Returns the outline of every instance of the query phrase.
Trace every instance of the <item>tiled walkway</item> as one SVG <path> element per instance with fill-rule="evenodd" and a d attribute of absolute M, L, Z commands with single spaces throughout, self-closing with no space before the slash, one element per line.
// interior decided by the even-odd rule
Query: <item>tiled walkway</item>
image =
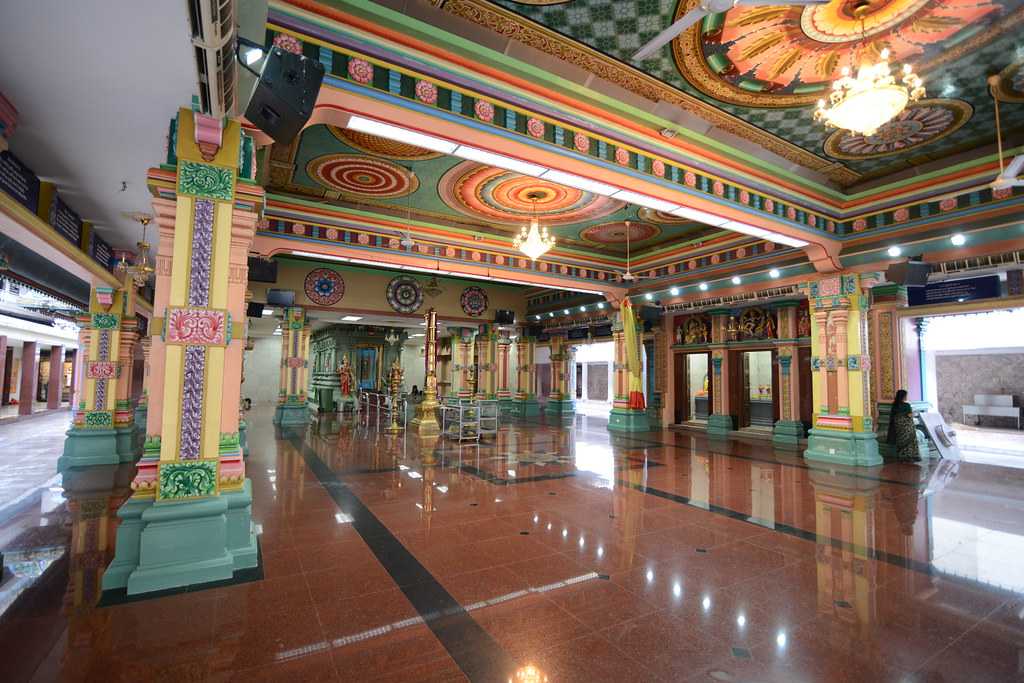
<path fill-rule="evenodd" d="M 30 497 L 38 498 L 38 488 L 57 475 L 57 461 L 62 453 L 65 434 L 70 425 L 70 413 L 67 409 L 0 424 L 0 520 L 4 508 L 19 501 L 27 502 Z"/>
<path fill-rule="evenodd" d="M 250 413 L 252 454 L 249 460 L 266 577 L 260 581 L 96 609 L 98 577 L 111 556 L 112 512 L 127 493 L 130 468 L 106 468 L 68 480 L 70 503 L 20 517 L 17 543 L 26 548 L 38 539 L 40 568 L 0 620 L 0 680 L 139 681 L 153 680 L 538 681 L 1020 681 L 1024 637 L 1024 472 L 963 462 L 925 468 L 901 464 L 848 473 L 749 444 L 710 444 L 700 437 L 664 432 L 622 437 L 609 435 L 602 419 L 580 418 L 572 429 L 514 423 L 493 445 L 425 449 L 414 438 L 390 437 L 358 425 L 321 422 L 304 433 L 274 433 L 266 410 Z"/>

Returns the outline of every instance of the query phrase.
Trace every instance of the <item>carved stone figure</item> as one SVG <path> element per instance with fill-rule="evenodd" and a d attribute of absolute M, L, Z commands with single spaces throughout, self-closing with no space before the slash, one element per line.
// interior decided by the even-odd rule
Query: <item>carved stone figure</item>
<path fill-rule="evenodd" d="M 347 356 L 343 356 L 340 364 L 337 370 L 339 377 L 340 387 L 342 396 L 351 396 L 354 386 L 354 378 L 351 365 Z"/>

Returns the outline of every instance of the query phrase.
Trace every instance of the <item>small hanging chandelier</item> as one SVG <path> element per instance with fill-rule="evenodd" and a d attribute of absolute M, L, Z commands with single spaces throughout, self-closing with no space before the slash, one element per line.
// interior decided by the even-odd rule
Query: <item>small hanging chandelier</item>
<path fill-rule="evenodd" d="M 832 91 L 827 99 L 818 100 L 814 118 L 829 127 L 834 127 L 867 137 L 874 135 L 880 127 L 897 117 L 908 105 L 924 96 L 925 92 L 921 78 L 914 73 L 910 64 L 904 64 L 899 84 L 891 73 L 888 61 L 889 51 L 886 47 L 880 54 L 880 61 L 873 63 L 866 58 L 861 61 L 855 78 L 850 76 L 850 67 L 842 67 L 842 77 L 833 82 Z M 853 15 L 861 21 L 862 41 L 866 41 L 864 19 L 870 8 L 870 2 L 862 0 L 853 7 Z"/>
<path fill-rule="evenodd" d="M 395 333 L 394 329 L 390 329 L 384 339 L 390 346 L 394 346 L 400 339 L 399 335 Z"/>
<path fill-rule="evenodd" d="M 130 264 L 123 254 L 117 265 L 117 271 L 129 273 L 136 287 L 144 287 L 157 270 L 150 261 L 150 244 L 145 239 L 145 228 L 153 219 L 152 215 L 145 213 L 135 213 L 130 216 L 142 224 L 142 239 L 135 243 L 136 252 L 134 262 Z"/>
<path fill-rule="evenodd" d="M 555 246 L 555 238 L 549 234 L 547 227 L 541 228 L 536 213 L 536 202 L 538 197 L 537 193 L 530 193 L 527 197 L 533 201 L 533 210 L 529 226 L 523 226 L 520 233 L 513 239 L 513 246 L 534 261 Z"/>

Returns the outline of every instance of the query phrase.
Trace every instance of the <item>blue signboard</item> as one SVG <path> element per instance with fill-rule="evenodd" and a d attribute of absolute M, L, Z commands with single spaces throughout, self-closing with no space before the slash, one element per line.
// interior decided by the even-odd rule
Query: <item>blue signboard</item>
<path fill-rule="evenodd" d="M 114 264 L 114 256 L 110 245 L 92 231 L 90 238 L 89 255 L 106 269 L 111 270 Z"/>
<path fill-rule="evenodd" d="M 8 151 L 2 151 L 0 155 L 0 189 L 8 194 L 21 204 L 34 213 L 38 210 L 40 187 L 40 181 L 34 173 Z"/>
<path fill-rule="evenodd" d="M 929 284 L 923 287 L 908 287 L 908 301 L 910 306 L 935 304 L 966 301 L 978 299 L 997 298 L 1001 295 L 999 275 L 992 275 L 965 279 L 943 281 Z"/>

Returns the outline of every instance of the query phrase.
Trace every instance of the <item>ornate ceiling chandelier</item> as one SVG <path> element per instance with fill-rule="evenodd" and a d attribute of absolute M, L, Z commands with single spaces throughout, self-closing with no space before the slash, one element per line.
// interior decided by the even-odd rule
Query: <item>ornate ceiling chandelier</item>
<path fill-rule="evenodd" d="M 537 195 L 532 193 L 527 197 L 533 201 L 533 210 L 529 226 L 523 226 L 520 233 L 513 239 L 513 246 L 534 261 L 555 246 L 555 238 L 548 233 L 547 227 L 540 228 L 536 212 Z"/>
<path fill-rule="evenodd" d="M 149 250 L 151 246 L 146 239 L 147 226 L 152 221 L 152 216 L 144 213 L 135 213 L 130 216 L 143 225 L 143 235 L 141 240 L 137 242 L 137 253 L 133 263 L 129 264 L 122 254 L 122 260 L 116 265 L 118 270 L 130 274 L 136 287 L 144 287 L 155 272 L 155 268 L 150 262 Z"/>
<path fill-rule="evenodd" d="M 842 77 L 833 82 L 833 88 L 827 100 L 819 100 L 814 116 L 815 120 L 824 122 L 826 126 L 838 128 L 867 137 L 875 134 L 879 127 L 892 120 L 902 112 L 910 102 L 916 101 L 925 95 L 922 79 L 914 73 L 910 64 L 903 65 L 899 84 L 891 73 L 888 61 L 889 53 L 887 48 L 879 52 L 880 61 L 872 63 L 865 54 L 855 77 L 850 76 L 850 67 L 842 67 Z M 862 41 L 866 41 L 864 19 L 870 8 L 870 2 L 863 0 L 853 7 L 854 16 L 861 21 Z"/>

